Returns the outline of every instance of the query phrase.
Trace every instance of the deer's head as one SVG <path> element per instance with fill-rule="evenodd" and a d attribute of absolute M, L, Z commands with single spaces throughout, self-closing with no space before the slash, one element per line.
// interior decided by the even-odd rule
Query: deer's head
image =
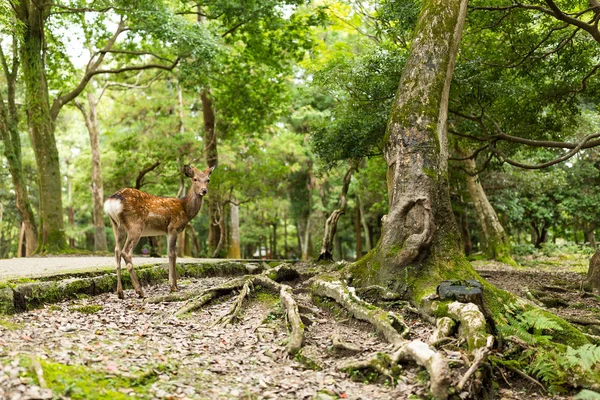
<path fill-rule="evenodd" d="M 206 195 L 208 190 L 207 189 L 208 182 L 210 181 L 210 176 L 215 167 L 216 166 L 210 167 L 204 170 L 198 170 L 197 168 L 186 165 L 184 167 L 184 173 L 187 177 L 191 178 L 193 182 L 191 190 L 196 194 L 202 196 Z"/>

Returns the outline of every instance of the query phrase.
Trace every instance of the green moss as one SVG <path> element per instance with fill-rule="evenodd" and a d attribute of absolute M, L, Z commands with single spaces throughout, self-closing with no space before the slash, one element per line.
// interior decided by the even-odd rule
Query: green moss
<path fill-rule="evenodd" d="M 297 363 L 298 362 L 308 369 L 316 371 L 318 371 L 322 370 L 321 366 L 318 365 L 315 361 L 308 357 L 303 354 L 302 350 L 294 355 L 294 359 Z"/>
<path fill-rule="evenodd" d="M 85 305 L 81 306 L 77 306 L 69 308 L 70 311 L 79 312 L 85 314 L 93 314 L 103 310 L 103 306 L 97 305 Z"/>
<path fill-rule="evenodd" d="M 0 327 L 4 328 L 4 329 L 12 331 L 17 330 L 23 328 L 23 325 L 21 324 L 10 321 L 11 320 L 0 319 Z"/>
<path fill-rule="evenodd" d="M 100 400 L 104 399 L 123 400 L 131 398 L 130 395 L 120 392 L 120 388 L 131 388 L 138 396 L 151 397 L 145 396 L 150 386 L 156 379 L 156 373 L 151 371 L 134 378 L 127 378 L 107 375 L 106 373 L 82 366 L 70 366 L 39 359 L 42 368 L 44 377 L 48 387 L 53 391 L 54 395 L 60 397 L 64 396 L 76 400 Z M 31 358 L 21 358 L 22 365 L 31 369 Z M 31 371 L 31 376 L 37 384 L 37 375 Z"/>
<path fill-rule="evenodd" d="M 272 306 L 279 304 L 279 297 L 271 292 L 266 290 L 256 290 L 254 297 L 255 300 L 259 302 L 267 305 Z"/>

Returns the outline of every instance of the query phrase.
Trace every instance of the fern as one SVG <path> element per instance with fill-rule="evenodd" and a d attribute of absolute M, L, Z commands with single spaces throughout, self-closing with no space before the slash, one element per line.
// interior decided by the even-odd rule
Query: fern
<path fill-rule="evenodd" d="M 588 390 L 583 390 L 572 399 L 574 400 L 600 400 L 600 394 L 594 391 Z"/>
<path fill-rule="evenodd" d="M 535 377 L 549 387 L 550 392 L 559 392 L 564 390 L 564 386 L 588 386 L 600 380 L 600 346 L 589 344 L 574 348 L 552 342 L 552 334 L 563 330 L 559 323 L 548 315 L 545 311 L 537 309 L 526 309 L 522 303 L 517 302 L 504 305 L 505 312 L 503 314 L 506 325 L 497 325 L 498 332 L 504 337 L 511 336 L 517 337 L 526 343 L 529 348 L 513 356 L 513 360 L 504 360 L 502 364 L 515 361 L 521 370 Z M 592 397 L 580 397 L 585 400 Z"/>
<path fill-rule="evenodd" d="M 547 331 L 562 331 L 562 327 L 556 321 L 549 318 L 545 315 L 543 311 L 538 309 L 534 309 L 523 313 L 517 317 L 523 325 L 528 327 L 528 329 L 532 328 L 536 331 L 540 332 Z"/>
<path fill-rule="evenodd" d="M 600 347 L 595 345 L 587 344 L 575 349 L 568 346 L 565 357 L 569 367 L 581 367 L 584 371 L 588 371 L 592 369 L 592 367 L 600 362 Z"/>

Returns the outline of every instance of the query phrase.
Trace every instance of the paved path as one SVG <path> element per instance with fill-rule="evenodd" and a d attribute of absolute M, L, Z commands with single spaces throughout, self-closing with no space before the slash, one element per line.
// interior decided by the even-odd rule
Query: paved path
<path fill-rule="evenodd" d="M 0 259 L 0 280 L 8 278 L 46 276 L 74 272 L 105 270 L 111 267 L 115 267 L 114 257 L 34 257 L 26 258 Z M 168 258 L 134 257 L 133 260 L 134 265 L 138 265 L 164 263 L 168 263 Z M 197 263 L 223 261 L 214 259 L 178 258 L 176 263 Z"/>

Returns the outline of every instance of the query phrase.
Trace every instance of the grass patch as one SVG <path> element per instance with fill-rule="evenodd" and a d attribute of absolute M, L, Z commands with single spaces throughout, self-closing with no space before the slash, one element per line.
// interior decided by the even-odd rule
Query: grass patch
<path fill-rule="evenodd" d="M 144 398 L 150 397 L 145 395 L 153 382 L 157 379 L 155 372 L 144 373 L 134 378 L 128 378 L 116 376 L 110 376 L 103 372 L 96 371 L 90 368 L 82 366 L 70 366 L 44 360 L 39 360 L 43 370 L 44 378 L 48 387 L 52 390 L 57 397 L 68 397 L 74 400 L 98 400 L 105 399 L 120 400 L 131 399 L 130 395 L 119 391 L 120 388 L 128 388 L 138 395 Z M 38 384 L 37 377 L 31 367 L 32 361 L 28 358 L 22 358 L 21 363 L 29 372 L 31 378 Z"/>
<path fill-rule="evenodd" d="M 93 314 L 103 310 L 103 306 L 99 305 L 81 305 L 83 306 L 78 306 L 70 307 L 69 310 L 75 312 L 79 312 L 85 314 Z"/>
<path fill-rule="evenodd" d="M 12 331 L 20 329 L 24 326 L 23 325 L 18 323 L 15 323 L 11 321 L 3 319 L 0 319 L 0 327 L 4 328 L 4 329 Z"/>

